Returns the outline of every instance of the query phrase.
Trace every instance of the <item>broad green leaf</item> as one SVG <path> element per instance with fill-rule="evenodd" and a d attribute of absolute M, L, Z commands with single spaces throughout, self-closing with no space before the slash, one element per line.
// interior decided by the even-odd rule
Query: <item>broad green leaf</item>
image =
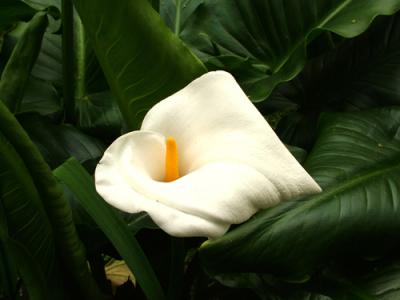
<path fill-rule="evenodd" d="M 203 0 L 160 0 L 160 14 L 162 18 L 165 22 L 168 27 L 178 36 L 180 36 L 181 31 L 186 25 L 191 16 L 196 10 L 203 2 Z"/>
<path fill-rule="evenodd" d="M 113 2 L 106 0 L 73 0 L 75 5 L 94 48 L 112 91 L 116 96 L 120 109 L 129 128 L 134 129 L 138 128 L 146 111 L 159 101 L 175 92 L 194 79 L 205 72 L 203 65 L 163 23 L 158 14 L 153 9 L 147 0 Z"/>
<path fill-rule="evenodd" d="M 73 224 L 71 209 L 67 201 L 64 196 L 62 188 L 55 179 L 49 167 L 45 162 L 40 153 L 16 119 L 0 100 L 0 131 L 13 147 L 22 160 L 27 169 L 40 196 L 40 198 L 53 230 L 57 253 L 65 266 L 66 270 L 74 284 L 79 287 L 79 291 L 83 297 L 91 299 L 101 299 L 103 298 L 89 272 L 84 251 L 82 244 L 77 235 L 76 230 Z"/>
<path fill-rule="evenodd" d="M 37 60 L 32 70 L 32 76 L 46 81 L 53 82 L 59 87 L 62 83 L 62 61 L 61 36 L 53 33 L 44 33 L 43 39 L 40 51 L 38 55 Z"/>
<path fill-rule="evenodd" d="M 77 126 L 83 130 L 97 136 L 105 138 L 106 137 L 116 138 L 120 135 L 123 122 L 123 119 L 121 113 L 113 95 L 108 91 L 104 91 L 97 93 L 89 94 L 85 95 L 79 99 L 77 99 L 76 106 L 76 118 Z"/>
<path fill-rule="evenodd" d="M 379 106 L 400 104 L 399 80 L 400 64 L 400 14 L 378 20 L 365 33 L 354 39 L 344 42 L 341 46 L 326 54 L 307 63 L 302 72 L 292 81 L 282 85 L 274 91 L 266 104 L 272 110 L 289 108 L 295 110 L 283 118 L 277 128 L 278 135 L 287 143 L 307 147 L 312 144 L 315 133 L 316 124 L 319 113 L 323 111 L 342 110 L 359 110 Z"/>
<path fill-rule="evenodd" d="M 110 92 L 102 71 L 96 58 L 92 47 L 89 42 L 79 16 L 75 12 L 67 21 L 72 22 L 71 29 L 73 37 L 71 41 L 71 45 L 65 44 L 67 54 L 70 48 L 74 49 L 71 56 L 66 55 L 65 58 L 71 66 L 70 74 L 65 74 L 64 78 L 69 79 L 64 81 L 65 85 L 63 89 L 70 88 L 71 92 L 67 92 L 65 100 L 70 102 L 65 108 L 71 110 L 69 118 L 75 122 L 78 127 L 92 134 L 113 139 L 120 135 L 123 121 L 121 113 L 119 109 L 114 95 Z"/>
<path fill-rule="evenodd" d="M 0 80 L 0 97 L 11 111 L 14 112 L 18 111 L 31 70 L 37 58 L 40 48 L 42 38 L 48 24 L 47 14 L 39 11 L 32 19 L 29 23 L 20 39 L 19 39 L 5 68 L 2 73 Z"/>
<path fill-rule="evenodd" d="M 23 98 L 19 109 L 17 113 L 31 113 L 35 112 L 44 116 L 53 115 L 62 112 L 62 102 L 60 96 L 58 92 L 52 83 L 30 76 L 25 89 Z"/>
<path fill-rule="evenodd" d="M 302 281 L 307 279 L 326 259 L 342 255 L 346 257 L 357 256 L 378 257 L 391 251 L 399 245 L 398 234 L 400 227 L 399 216 L 400 202 L 400 108 L 395 107 L 359 113 L 328 114 L 321 120 L 319 136 L 315 146 L 306 161 L 305 167 L 323 188 L 323 192 L 301 201 L 290 202 L 261 212 L 247 222 L 218 239 L 206 242 L 200 249 L 203 264 L 211 273 L 242 272 L 254 272 L 273 273 L 291 280 Z"/>
<path fill-rule="evenodd" d="M 54 287 L 60 287 L 60 278 L 58 270 L 58 264 L 52 228 L 42 204 L 38 193 L 27 169 L 23 162 L 4 135 L 0 132 L 0 171 L 1 193 L 0 197 L 1 201 L 0 209 L 2 210 L 1 214 L 4 218 L 6 235 L 2 234 L 2 241 L 9 250 L 17 266 L 23 280 L 28 284 L 27 288 L 30 295 L 35 299 L 40 299 L 37 295 L 48 298 L 47 294 L 58 290 Z M 58 296 L 62 295 L 62 290 L 59 290 Z M 31 285 L 32 279 L 36 284 Z"/>
<path fill-rule="evenodd" d="M 400 298 L 400 263 L 397 261 L 386 264 L 385 266 L 381 266 L 375 269 L 371 272 L 366 274 L 361 280 L 360 286 L 372 294 L 379 300 L 389 300 L 396 299 Z"/>
<path fill-rule="evenodd" d="M 2 0 L 0 3 L 0 31 L 18 21 L 27 21 L 37 12 L 33 8 L 20 1 L 10 0 Z"/>
<path fill-rule="evenodd" d="M 18 119 L 32 140 L 41 152 L 46 161 L 52 169 L 60 165 L 70 157 L 73 156 L 78 159 L 79 162 L 83 163 L 89 167 L 96 165 L 98 160 L 102 156 L 106 146 L 100 141 L 95 138 L 83 133 L 74 127 L 66 124 L 60 125 L 52 124 L 48 119 L 35 115 L 21 115 Z"/>
<path fill-rule="evenodd" d="M 301 70 L 307 58 L 306 47 L 313 38 L 324 30 L 349 38 L 353 37 L 363 32 L 377 15 L 389 15 L 395 13 L 400 7 L 400 0 L 385 0 L 381 1 L 369 0 L 288 0 L 279 1 L 271 0 L 256 0 L 252 1 L 242 0 L 203 0 L 204 4 L 196 11 L 196 16 L 188 26 L 182 30 L 181 37 L 189 44 L 206 60 L 210 56 L 215 58 L 229 56 L 235 59 L 247 60 L 253 71 L 252 74 L 242 74 L 242 70 L 236 70 L 236 76 L 253 101 L 261 101 L 266 99 L 276 85 L 294 78 Z M 220 61 L 221 67 L 230 70 L 230 65 Z M 246 68 L 243 72 L 250 73 Z"/>
<path fill-rule="evenodd" d="M 21 103 L 17 113 L 31 112 L 35 112 L 45 116 L 49 115 L 53 115 L 61 112 L 63 108 L 62 103 L 62 97 L 59 91 L 62 84 L 62 67 L 61 44 L 61 36 L 49 32 L 45 32 L 42 41 L 39 53 L 26 84 Z M 15 38 L 20 39 L 17 33 Z"/>
<path fill-rule="evenodd" d="M 81 204 L 87 212 L 99 226 L 110 240 L 118 251 L 134 274 L 138 283 L 142 288 L 148 299 L 164 299 L 163 291 L 147 259 L 140 246 L 137 242 L 133 234 L 128 230 L 127 226 L 119 216 L 106 203 L 96 192 L 93 179 L 78 162 L 72 158 L 59 167 L 54 172 L 55 176 L 68 187 L 74 193 Z"/>

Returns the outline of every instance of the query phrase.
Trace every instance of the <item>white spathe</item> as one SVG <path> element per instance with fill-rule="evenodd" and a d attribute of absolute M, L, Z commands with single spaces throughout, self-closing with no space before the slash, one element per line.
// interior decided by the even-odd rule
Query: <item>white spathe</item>
<path fill-rule="evenodd" d="M 125 134 L 112 143 L 97 166 L 95 174 L 96 188 L 100 195 L 110 204 L 123 211 L 134 213 L 146 211 L 156 224 L 170 235 L 181 237 L 200 236 L 215 238 L 224 234 L 231 224 L 238 224 L 244 222 L 259 210 L 275 205 L 283 201 L 322 191 L 321 189 L 284 146 L 264 118 L 249 100 L 231 75 L 222 71 L 208 73 L 195 80 L 181 90 L 157 104 L 147 113 L 140 130 Z M 164 182 L 166 145 L 164 140 L 170 136 L 174 137 L 178 145 L 181 177 L 173 182 Z"/>

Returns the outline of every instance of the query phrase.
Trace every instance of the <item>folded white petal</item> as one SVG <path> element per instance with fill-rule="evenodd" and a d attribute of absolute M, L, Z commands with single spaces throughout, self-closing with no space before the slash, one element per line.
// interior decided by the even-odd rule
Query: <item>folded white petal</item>
<path fill-rule="evenodd" d="M 229 162 L 218 162 L 208 164 L 172 182 L 165 182 L 159 181 L 160 175 L 164 171 L 163 160 L 165 153 L 165 145 L 164 138 L 156 133 L 136 131 L 123 136 L 116 140 L 106 151 L 95 172 L 96 188 L 100 195 L 110 204 L 124 211 L 133 213 L 145 210 L 159 227 L 173 236 L 196 236 L 217 237 L 225 233 L 231 224 L 242 223 L 260 209 L 277 204 L 283 196 L 266 177 L 253 168 L 239 163 Z"/>
<path fill-rule="evenodd" d="M 158 226 L 168 233 L 175 236 L 204 236 L 213 238 L 224 234 L 231 224 L 242 223 L 259 210 L 277 204 L 282 201 L 321 191 L 319 187 L 283 145 L 263 117 L 248 99 L 231 75 L 225 72 L 219 71 L 208 73 L 196 80 L 180 91 L 159 103 L 150 110 L 146 116 L 141 130 L 124 135 L 116 140 L 106 151 L 95 171 L 96 189 L 108 203 L 124 211 L 132 213 L 146 211 Z M 169 136 L 173 136 L 178 143 L 181 178 L 171 182 L 164 182 L 166 145 L 165 138 Z"/>
<path fill-rule="evenodd" d="M 180 150 L 181 174 L 187 174 L 212 162 L 230 161 L 247 165 L 257 170 L 266 176 L 283 195 L 282 200 L 301 196 L 307 194 L 319 192 L 320 188 L 284 146 L 264 118 L 250 101 L 230 74 L 222 71 L 208 73 L 197 79 L 181 90 L 154 106 L 147 114 L 142 125 L 142 130 L 156 131 L 166 136 L 173 136 L 177 142 Z"/>
<path fill-rule="evenodd" d="M 116 192 L 115 196 L 104 191 L 106 188 L 108 192 L 112 187 L 114 189 L 113 185 L 120 186 L 120 179 L 125 183 L 125 172 L 131 172 L 135 173 L 139 176 L 151 178 L 153 180 L 162 180 L 165 172 L 165 138 L 158 133 L 141 131 L 134 131 L 120 137 L 113 142 L 105 152 L 95 171 L 95 179 L 96 189 L 108 203 L 121 210 L 129 212 L 138 212 L 143 210 L 141 206 L 131 198 L 129 194 L 124 195 L 122 191 Z"/>

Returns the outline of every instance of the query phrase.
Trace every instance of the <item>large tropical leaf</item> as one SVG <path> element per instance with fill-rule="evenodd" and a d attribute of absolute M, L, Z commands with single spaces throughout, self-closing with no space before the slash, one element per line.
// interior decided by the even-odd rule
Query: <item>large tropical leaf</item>
<path fill-rule="evenodd" d="M 123 120 L 114 95 L 110 91 L 92 47 L 89 42 L 81 21 L 77 13 L 72 12 L 63 18 L 64 27 L 68 27 L 71 32 L 67 31 L 64 35 L 69 33 L 73 39 L 64 39 L 63 47 L 64 51 L 64 64 L 69 66 L 64 71 L 64 100 L 67 120 L 77 124 L 77 126 L 92 134 L 113 139 L 120 135 Z M 71 10 L 68 5 L 65 6 L 66 10 Z"/>
<path fill-rule="evenodd" d="M 131 270 L 135 275 L 136 279 L 141 286 L 148 299 L 160 300 L 164 299 L 163 291 L 146 257 L 135 238 L 121 218 L 115 212 L 96 192 L 93 179 L 78 162 L 72 158 L 54 171 L 55 176 L 68 187 L 75 195 L 77 199 L 87 212 L 99 226 L 116 248 L 124 259 Z"/>
<path fill-rule="evenodd" d="M 346 41 L 342 45 L 326 54 L 307 63 L 302 72 L 292 81 L 282 85 L 275 90 L 262 109 L 271 111 L 294 110 L 282 119 L 277 128 L 278 135 L 287 143 L 309 147 L 313 140 L 318 116 L 321 111 L 344 110 L 357 110 L 386 105 L 400 104 L 400 14 L 378 20 L 364 33 L 357 38 Z"/>
<path fill-rule="evenodd" d="M 180 36 L 182 28 L 185 28 L 187 23 L 196 10 L 203 2 L 203 0 L 160 0 L 160 14 L 166 24 L 176 35 Z"/>
<path fill-rule="evenodd" d="M 382 1 L 368 0 L 287 0 L 280 1 L 268 0 L 256 0 L 252 1 L 242 0 L 204 0 L 201 9 L 197 9 L 195 19 L 181 32 L 181 37 L 191 45 L 203 58 L 221 56 L 221 60 L 211 62 L 218 68 L 232 69 L 232 64 L 224 62 L 227 56 L 238 63 L 246 63 L 248 67 L 239 69 L 235 74 L 253 101 L 262 101 L 268 96 L 276 85 L 282 82 L 290 80 L 300 72 L 306 60 L 306 46 L 319 32 L 326 30 L 348 38 L 353 37 L 363 32 L 369 25 L 374 17 L 381 14 L 392 14 L 400 8 L 400 0 L 386 0 Z"/>
<path fill-rule="evenodd" d="M 52 124 L 48 119 L 35 115 L 21 115 L 18 119 L 27 132 L 30 137 L 41 152 L 46 161 L 52 169 L 58 166 L 68 159 L 69 157 L 74 156 L 79 162 L 84 163 L 87 167 L 95 166 L 105 150 L 105 145 L 99 140 L 80 131 L 74 127 L 66 124 L 58 125 Z"/>
<path fill-rule="evenodd" d="M 66 270 L 66 276 L 70 275 L 83 297 L 101 299 L 103 299 L 88 269 L 84 250 L 82 244 L 77 235 L 76 230 L 73 224 L 71 209 L 64 195 L 62 188 L 53 176 L 49 167 L 45 162 L 40 153 L 16 119 L 0 100 L 0 131 L 13 147 L 22 160 L 40 196 L 41 202 L 54 232 L 54 237 L 58 255 L 61 259 Z"/>
<path fill-rule="evenodd" d="M 157 102 L 178 90 L 205 71 L 203 65 L 163 23 L 159 16 L 147 0 L 112 2 L 105 0 L 73 0 L 75 5 L 93 45 L 97 56 L 112 90 L 116 97 L 125 120 L 130 128 L 138 128 L 146 111 Z"/>
<path fill-rule="evenodd" d="M 60 86 L 62 83 L 62 50 L 61 48 L 62 38 L 60 35 L 48 32 L 46 32 L 43 37 L 41 48 L 34 66 L 32 70 L 32 76 L 39 79 L 50 82 L 53 82 L 56 86 Z"/>
<path fill-rule="evenodd" d="M 23 280 L 27 282 L 28 291 L 33 299 L 41 299 L 38 295 L 47 298 L 51 293 L 53 297 L 60 296 L 64 293 L 60 287 L 60 276 L 52 228 L 41 202 L 40 197 L 23 162 L 4 135 L 0 133 L 0 179 L 1 184 L 0 189 L 1 193 L 0 197 L 1 201 L 0 205 L 2 220 L 2 229 L 1 240 L 8 249 L 16 264 Z"/>
<path fill-rule="evenodd" d="M 400 229 L 399 213 L 400 205 L 400 108 L 396 107 L 351 114 L 338 114 L 325 115 L 321 122 L 319 137 L 305 164 L 306 168 L 322 187 L 324 192 L 301 201 L 289 202 L 272 209 L 261 212 L 249 221 L 220 238 L 204 243 L 200 249 L 204 265 L 209 271 L 218 273 L 252 271 L 272 273 L 294 280 L 305 280 L 326 259 L 341 255 L 345 256 L 360 255 L 376 258 L 391 251 L 400 244 L 398 233 Z"/>

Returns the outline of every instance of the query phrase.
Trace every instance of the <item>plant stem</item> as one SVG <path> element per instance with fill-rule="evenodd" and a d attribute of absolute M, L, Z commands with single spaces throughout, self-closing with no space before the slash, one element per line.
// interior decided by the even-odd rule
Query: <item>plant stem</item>
<path fill-rule="evenodd" d="M 74 78 L 74 85 L 73 90 L 74 96 L 74 100 L 78 101 L 83 98 L 86 93 L 86 54 L 85 33 L 83 25 L 80 18 L 74 9 L 73 16 L 73 42 L 74 68 L 73 72 Z"/>
<path fill-rule="evenodd" d="M 174 32 L 178 37 L 180 33 L 180 31 L 181 15 L 181 11 L 182 1 L 180 0 L 176 0 L 176 12 L 175 23 Z"/>

